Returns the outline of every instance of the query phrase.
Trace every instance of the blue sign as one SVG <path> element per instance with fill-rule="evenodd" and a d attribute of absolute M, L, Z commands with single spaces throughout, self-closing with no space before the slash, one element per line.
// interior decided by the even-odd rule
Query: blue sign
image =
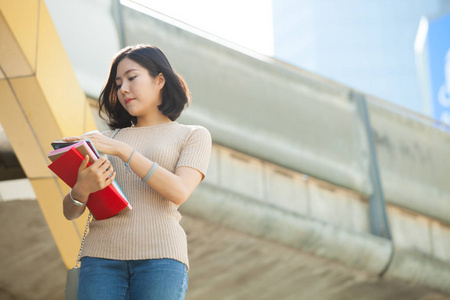
<path fill-rule="evenodd" d="M 446 15 L 436 19 L 428 21 L 427 47 L 428 59 L 428 65 L 431 94 L 432 108 L 432 114 L 433 118 L 449 125 L 450 125 L 450 14 Z"/>

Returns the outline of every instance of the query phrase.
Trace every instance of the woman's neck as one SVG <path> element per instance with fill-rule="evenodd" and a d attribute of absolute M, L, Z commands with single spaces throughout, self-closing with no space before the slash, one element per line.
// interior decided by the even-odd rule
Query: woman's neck
<path fill-rule="evenodd" d="M 141 127 L 152 126 L 161 124 L 171 122 L 170 118 L 167 117 L 167 116 L 160 114 L 162 115 L 149 117 L 146 118 L 142 117 L 138 117 L 137 120 L 137 124 L 135 124 L 135 127 Z"/>

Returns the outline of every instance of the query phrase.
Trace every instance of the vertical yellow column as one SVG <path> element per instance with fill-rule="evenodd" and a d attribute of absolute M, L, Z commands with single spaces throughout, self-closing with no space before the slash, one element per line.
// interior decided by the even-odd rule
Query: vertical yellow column
<path fill-rule="evenodd" d="M 68 187 L 53 175 L 47 166 L 50 162 L 45 155 L 51 150 L 50 141 L 71 135 L 78 135 L 97 128 L 88 106 L 86 98 L 76 78 L 71 65 L 43 0 L 0 0 L 0 121 L 19 161 L 34 189 L 40 206 L 58 248 L 67 267 L 72 267 L 76 259 L 80 243 L 80 235 L 84 230 L 87 214 L 76 221 L 67 221 L 62 215 L 62 198 L 68 191 Z"/>

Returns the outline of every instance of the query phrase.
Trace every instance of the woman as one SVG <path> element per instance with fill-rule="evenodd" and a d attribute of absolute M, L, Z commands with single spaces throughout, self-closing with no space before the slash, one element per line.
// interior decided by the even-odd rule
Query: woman
<path fill-rule="evenodd" d="M 134 209 L 105 220 L 92 222 L 83 248 L 78 295 L 78 299 L 184 299 L 188 284 L 187 272 L 189 268 L 186 235 L 179 223 L 181 216 L 177 209 L 186 200 L 205 177 L 211 151 L 211 136 L 204 127 L 181 125 L 175 121 L 191 100 L 186 82 L 175 73 L 163 52 L 155 46 L 139 45 L 122 49 L 113 60 L 109 77 L 99 99 L 100 111 L 106 114 L 108 126 L 117 130 L 76 137 L 65 138 L 66 142 L 85 138 L 91 140 L 99 152 L 107 154 L 109 159 L 101 158 L 87 168 L 87 157 L 80 165 L 77 182 L 71 191 L 64 199 L 64 216 L 70 220 L 77 218 L 84 212 L 89 194 L 104 188 L 116 179 Z"/>

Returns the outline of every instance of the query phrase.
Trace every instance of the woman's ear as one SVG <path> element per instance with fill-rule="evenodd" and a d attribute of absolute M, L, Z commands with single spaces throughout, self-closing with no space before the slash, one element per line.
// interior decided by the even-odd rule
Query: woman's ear
<path fill-rule="evenodd" d="M 165 82 L 165 78 L 163 74 L 164 73 L 159 73 L 156 78 L 156 82 L 159 88 L 161 89 L 164 87 L 166 80 Z"/>

